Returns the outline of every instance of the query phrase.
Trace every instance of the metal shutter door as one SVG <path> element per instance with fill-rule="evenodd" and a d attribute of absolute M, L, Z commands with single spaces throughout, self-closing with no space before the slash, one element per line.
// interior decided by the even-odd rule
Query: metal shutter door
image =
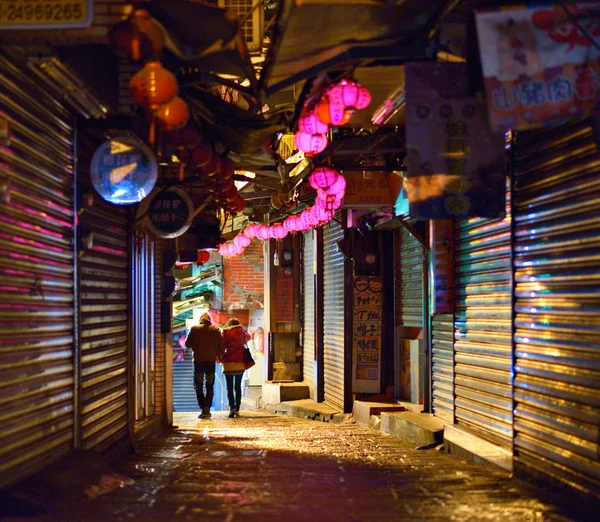
<path fill-rule="evenodd" d="M 343 410 L 344 406 L 344 396 L 345 366 L 344 362 L 345 348 L 344 281 L 344 257 L 337 247 L 337 242 L 343 238 L 343 229 L 337 221 L 331 221 L 324 229 L 324 252 L 323 267 L 324 286 L 323 290 L 324 302 L 323 320 L 324 326 L 323 340 L 324 346 L 324 401 Z"/>
<path fill-rule="evenodd" d="M 599 433 L 600 417 L 600 157 L 588 120 L 547 130 L 518 135 L 515 147 L 516 176 L 515 197 L 515 359 L 515 435 L 516 467 L 527 467 L 597 493 L 600 489 Z"/>
<path fill-rule="evenodd" d="M 507 194 L 506 215 L 505 219 L 491 219 L 475 218 L 457 222 L 455 245 L 455 287 L 456 291 L 454 360 L 455 364 L 455 418 L 457 423 L 473 430 L 481 435 L 505 446 L 512 446 L 512 384 L 511 380 L 512 356 L 512 303 L 511 280 L 511 228 L 510 199 Z"/>
<path fill-rule="evenodd" d="M 10 202 L 0 202 L 0 426 L 0 488 L 16 482 L 68 454 L 74 443 L 74 325 L 73 172 L 71 115 L 63 109 L 4 56 L 0 56 L 0 103 L 2 117 L 8 119 L 12 135 L 9 145 L 0 146 L 0 180 L 8 180 Z"/>
<path fill-rule="evenodd" d="M 395 265 L 396 299 L 396 324 L 406 327 L 423 327 L 423 248 L 420 242 L 411 235 L 405 228 L 401 228 L 394 236 L 394 245 L 398 262 Z"/>
<path fill-rule="evenodd" d="M 441 314 L 432 318 L 432 385 L 433 389 L 432 400 L 433 411 L 434 415 L 450 423 L 454 423 L 454 393 L 453 389 L 454 381 L 454 317 L 450 314 Z"/>
<path fill-rule="evenodd" d="M 315 306 L 314 259 L 315 243 L 312 230 L 303 235 L 304 239 L 303 258 L 303 322 L 302 326 L 303 336 L 303 381 L 309 385 L 311 398 L 315 398 L 315 382 L 314 378 L 315 356 Z"/>
<path fill-rule="evenodd" d="M 128 222 L 126 209 L 106 202 L 96 197 L 92 208 L 83 212 L 80 218 L 80 223 L 83 233 L 93 233 L 93 246 L 80 258 L 81 338 L 81 406 L 82 446 L 87 449 L 103 450 L 128 433 L 128 353 L 129 339 L 128 326 L 129 304 Z"/>

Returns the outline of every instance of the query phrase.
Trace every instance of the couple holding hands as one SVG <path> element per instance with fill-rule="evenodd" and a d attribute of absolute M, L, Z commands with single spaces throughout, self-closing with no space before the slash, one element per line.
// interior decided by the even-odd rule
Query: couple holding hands
<path fill-rule="evenodd" d="M 246 345 L 251 337 L 236 318 L 230 318 L 221 330 L 217 326 L 213 325 L 209 313 L 204 313 L 200 318 L 199 324 L 192 327 L 186 340 L 185 346 L 193 350 L 194 378 L 194 386 L 199 406 L 202 411 L 199 417 L 205 419 L 211 416 L 210 409 L 213 401 L 216 363 L 223 363 L 223 372 L 226 378 L 227 391 L 230 411 L 229 418 L 238 417 L 241 403 L 241 384 L 244 371 L 252 365 L 248 363 L 246 352 L 248 349 Z"/>

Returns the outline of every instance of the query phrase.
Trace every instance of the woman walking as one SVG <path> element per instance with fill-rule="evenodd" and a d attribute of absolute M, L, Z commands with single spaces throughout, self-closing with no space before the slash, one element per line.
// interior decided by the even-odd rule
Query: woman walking
<path fill-rule="evenodd" d="M 223 367 L 223 373 L 225 374 L 230 412 L 229 417 L 232 418 L 239 415 L 239 411 L 241 403 L 241 386 L 243 374 L 245 370 L 244 352 L 246 344 L 251 337 L 245 329 L 241 326 L 240 321 L 236 318 L 230 318 L 223 328 L 222 333 L 224 348 L 224 354 L 222 359 Z"/>

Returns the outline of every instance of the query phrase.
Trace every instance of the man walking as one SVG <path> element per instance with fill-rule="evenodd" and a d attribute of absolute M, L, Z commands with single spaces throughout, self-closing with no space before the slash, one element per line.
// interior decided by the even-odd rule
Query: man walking
<path fill-rule="evenodd" d="M 199 325 L 193 326 L 190 331 L 185 343 L 187 348 L 192 348 L 193 352 L 194 374 L 194 387 L 201 412 L 199 418 L 206 419 L 211 417 L 210 409 L 212 405 L 214 393 L 215 371 L 216 362 L 217 358 L 221 359 L 223 352 L 223 341 L 218 327 L 212 325 L 209 313 L 204 313 L 200 318 Z M 204 384 L 206 387 L 206 392 L 204 392 Z"/>

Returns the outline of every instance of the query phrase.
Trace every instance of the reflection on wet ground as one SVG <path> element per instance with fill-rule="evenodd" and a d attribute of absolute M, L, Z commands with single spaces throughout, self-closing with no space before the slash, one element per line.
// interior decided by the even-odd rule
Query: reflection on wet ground
<path fill-rule="evenodd" d="M 134 453 L 111 465 L 106 491 L 93 496 L 84 494 L 77 497 L 66 491 L 44 506 L 47 515 L 26 520 L 132 520 L 309 521 L 455 520 L 460 521 L 564 521 L 593 519 L 591 507 L 587 515 L 572 497 L 548 492 L 513 478 L 503 470 L 467 462 L 437 450 L 418 450 L 411 444 L 371 429 L 351 424 L 332 424 L 245 410 L 242 417 L 232 419 L 218 412 L 209 420 L 198 420 L 195 414 L 175 414 L 176 428 L 137 449 Z"/>

